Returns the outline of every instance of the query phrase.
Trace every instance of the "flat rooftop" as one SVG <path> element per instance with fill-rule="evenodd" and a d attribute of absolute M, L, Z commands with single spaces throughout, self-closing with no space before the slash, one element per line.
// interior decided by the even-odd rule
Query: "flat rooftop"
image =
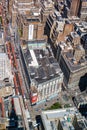
<path fill-rule="evenodd" d="M 75 23 L 74 25 L 76 30 L 79 35 L 83 35 L 87 33 L 87 22 L 81 22 L 79 23 Z"/>
<path fill-rule="evenodd" d="M 73 108 L 61 109 L 55 110 L 43 111 L 41 115 L 42 120 L 45 128 L 45 130 L 54 130 L 53 128 L 52 122 L 56 122 L 55 121 L 57 122 L 57 120 L 61 120 L 62 122 L 62 119 L 65 119 L 66 122 L 68 116 L 69 117 L 71 118 L 74 117 L 75 113 L 76 114 L 78 115 L 79 113 L 75 107 Z M 57 126 L 56 129 L 54 129 L 57 130 Z M 58 122 L 57 125 L 58 127 Z"/>
<path fill-rule="evenodd" d="M 31 78 L 32 79 L 36 80 L 38 83 L 42 83 L 52 79 L 60 76 L 60 74 L 62 74 L 61 70 L 59 66 L 59 65 L 54 57 L 50 48 L 48 47 L 46 47 L 46 43 L 44 42 L 38 41 L 40 42 L 35 41 L 31 42 L 33 41 L 29 42 L 25 43 L 27 44 L 20 46 L 22 47 L 22 51 L 24 58 L 29 74 Z"/>
<path fill-rule="evenodd" d="M 79 63 L 75 64 L 74 65 L 73 59 L 74 57 L 72 52 L 64 52 L 64 55 L 63 56 L 64 60 L 66 63 L 68 67 L 71 71 L 71 72 L 78 71 L 84 68 L 87 68 L 87 59 L 85 58 L 80 59 Z"/>
<path fill-rule="evenodd" d="M 75 101 L 76 105 L 83 104 L 87 104 L 87 93 L 85 92 L 80 94 L 79 93 L 76 97 L 75 95 Z"/>

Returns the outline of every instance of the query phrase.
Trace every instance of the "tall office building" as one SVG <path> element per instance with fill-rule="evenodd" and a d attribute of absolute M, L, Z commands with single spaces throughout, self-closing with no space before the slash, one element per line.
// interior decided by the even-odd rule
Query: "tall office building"
<path fill-rule="evenodd" d="M 80 0 L 73 0 L 71 1 L 70 12 L 70 16 L 78 16 L 80 4 Z"/>
<path fill-rule="evenodd" d="M 69 11 L 68 15 L 71 16 L 77 16 L 81 18 L 81 19 L 85 19 L 87 16 L 87 1 L 85 0 L 66 0 L 67 5 L 69 9 L 68 13 Z"/>
<path fill-rule="evenodd" d="M 54 11 L 54 4 L 52 0 L 47 0 L 49 1 L 45 0 L 43 1 L 41 0 L 41 21 L 45 23 L 47 19 L 47 17 L 48 17 L 50 13 L 51 15 Z"/>

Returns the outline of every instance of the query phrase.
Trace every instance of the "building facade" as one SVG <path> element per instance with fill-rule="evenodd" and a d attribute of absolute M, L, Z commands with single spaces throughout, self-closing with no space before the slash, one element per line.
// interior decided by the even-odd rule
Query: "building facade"
<path fill-rule="evenodd" d="M 21 38 L 27 41 L 36 40 L 46 39 L 46 36 L 44 34 L 44 24 L 41 23 L 40 14 L 38 9 L 34 9 L 32 10 L 26 14 L 21 14 L 20 16 L 20 13 L 17 17 L 18 28 L 18 32 Z"/>
<path fill-rule="evenodd" d="M 22 1 L 24 0 L 14 0 L 12 6 L 12 17 L 11 15 L 12 19 L 12 26 L 13 28 L 16 24 L 17 14 L 20 13 L 25 13 L 26 11 L 30 11 L 32 7 L 33 8 L 35 7 L 38 8 L 39 6 L 38 0 L 37 1 L 31 0 L 30 1 L 28 0 Z"/>

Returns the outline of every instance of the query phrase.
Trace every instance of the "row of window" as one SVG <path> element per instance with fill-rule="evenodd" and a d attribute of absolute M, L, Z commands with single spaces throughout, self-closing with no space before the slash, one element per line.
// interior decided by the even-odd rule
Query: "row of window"
<path fill-rule="evenodd" d="M 57 84 L 59 83 L 52 85 L 51 85 L 40 90 L 38 94 L 40 94 L 38 96 L 39 100 L 46 98 L 49 96 L 50 96 L 55 93 L 56 93 L 62 89 L 60 89 L 61 85 L 60 87 L 61 84 Z"/>

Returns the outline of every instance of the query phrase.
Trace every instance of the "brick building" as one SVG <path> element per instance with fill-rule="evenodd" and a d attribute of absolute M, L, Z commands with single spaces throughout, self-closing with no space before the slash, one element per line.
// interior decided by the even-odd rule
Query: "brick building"
<path fill-rule="evenodd" d="M 14 27 L 16 23 L 16 18 L 18 13 L 23 13 L 27 11 L 31 10 L 31 8 L 34 8 L 37 7 L 35 8 L 39 7 L 40 2 L 39 4 L 38 0 L 24 0 L 26 1 L 22 0 L 15 0 L 13 1 L 12 10 L 12 26 Z"/>
<path fill-rule="evenodd" d="M 46 39 L 46 36 L 44 36 L 44 24 L 41 23 L 40 15 L 39 10 L 35 8 L 36 9 L 33 9 L 25 14 L 20 14 L 17 16 L 18 30 L 21 38 L 23 38 L 23 39 L 28 41 L 31 40 L 37 40 Z"/>
<path fill-rule="evenodd" d="M 71 3 L 69 13 L 70 16 L 78 16 L 80 5 L 80 0 L 72 0 Z"/>
<path fill-rule="evenodd" d="M 75 33 L 71 33 L 70 37 L 69 35 L 66 41 L 64 42 L 60 42 L 60 44 L 58 44 L 57 57 L 59 63 L 62 70 L 64 74 L 64 81 L 65 85 L 69 88 L 73 88 L 74 87 L 79 86 L 79 84 L 81 77 L 85 75 L 87 72 L 87 62 L 85 56 L 85 51 L 81 45 L 79 35 L 78 35 Z"/>
<path fill-rule="evenodd" d="M 80 17 L 83 21 L 87 16 L 87 1 L 85 0 L 71 0 L 73 1 L 69 0 L 66 0 L 66 5 L 67 3 L 66 9 L 68 6 L 68 15 L 71 16 L 75 16 Z"/>
<path fill-rule="evenodd" d="M 48 17 L 50 13 L 51 15 L 54 11 L 54 2 L 51 0 L 46 1 L 48 0 L 46 0 L 42 1 L 44 0 L 40 0 L 41 6 L 41 21 L 45 23 L 47 19 L 47 17 Z"/>

